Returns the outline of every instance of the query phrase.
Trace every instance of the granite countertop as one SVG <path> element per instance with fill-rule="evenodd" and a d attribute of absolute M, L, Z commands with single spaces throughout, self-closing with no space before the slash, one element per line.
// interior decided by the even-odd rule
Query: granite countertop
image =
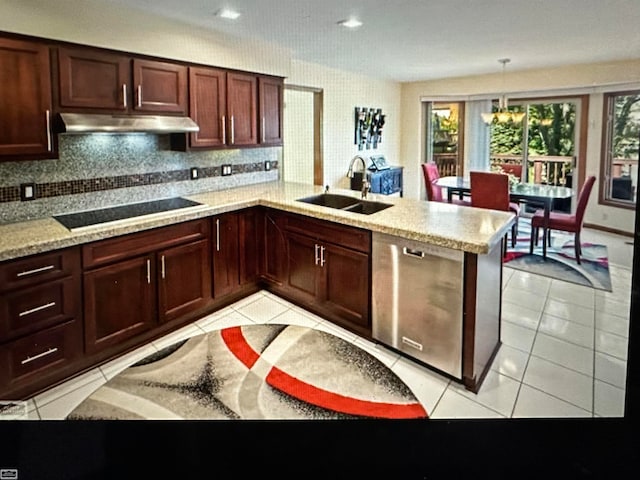
<path fill-rule="evenodd" d="M 205 205 L 201 207 L 171 211 L 147 217 L 138 217 L 121 222 L 71 232 L 52 217 L 0 225 L 0 261 L 12 259 L 103 239 L 227 212 L 253 206 L 260 205 L 362 228 L 477 254 L 488 253 L 509 230 L 514 220 L 513 214 L 440 203 L 393 197 L 377 194 L 369 194 L 366 199 L 393 204 L 390 208 L 368 215 L 338 210 L 297 201 L 299 198 L 323 192 L 323 187 L 291 183 L 269 182 L 219 191 L 182 196 Z M 330 192 L 360 198 L 360 193 L 352 190 L 334 189 Z"/>

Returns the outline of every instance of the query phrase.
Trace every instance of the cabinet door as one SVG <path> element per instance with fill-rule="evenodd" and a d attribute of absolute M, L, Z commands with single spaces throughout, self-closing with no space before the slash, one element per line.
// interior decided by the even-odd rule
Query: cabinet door
<path fill-rule="evenodd" d="M 189 94 L 190 116 L 199 126 L 200 130 L 189 134 L 190 147 L 195 148 L 203 147 L 207 148 L 224 146 L 226 142 L 226 74 L 224 70 L 207 68 L 189 67 Z"/>
<path fill-rule="evenodd" d="M 211 298 L 211 279 L 209 247 L 209 240 L 202 240 L 157 252 L 158 269 L 159 321 L 164 322 L 177 318 L 207 305 Z"/>
<path fill-rule="evenodd" d="M 260 225 L 259 238 L 260 242 L 259 253 L 260 251 L 259 272 L 261 278 L 272 284 L 278 286 L 282 286 L 286 279 L 286 248 L 287 248 L 283 223 L 284 217 L 276 211 L 267 209 L 262 212 L 259 219 Z"/>
<path fill-rule="evenodd" d="M 283 95 L 283 80 L 264 77 L 259 77 L 259 84 L 260 118 L 260 143 L 267 145 L 281 145 L 283 137 L 282 117 Z"/>
<path fill-rule="evenodd" d="M 134 101 L 133 109 L 138 112 L 164 113 L 175 114 L 186 114 L 188 101 L 187 84 L 187 67 L 171 63 L 134 59 L 133 64 Z"/>
<path fill-rule="evenodd" d="M 257 132 L 257 77 L 253 75 L 242 74 L 238 73 L 227 73 L 227 104 L 229 128 L 228 129 L 228 141 L 229 145 L 253 145 L 257 144 L 258 137 Z"/>
<path fill-rule="evenodd" d="M 221 215 L 213 218 L 213 293 L 215 298 L 234 292 L 239 286 L 239 254 L 238 231 L 238 217 L 234 212 L 229 214 Z"/>
<path fill-rule="evenodd" d="M 319 293 L 318 286 L 318 272 L 321 267 L 319 262 L 321 246 L 313 238 L 301 235 L 290 233 L 286 233 L 287 247 L 287 287 L 291 294 L 298 299 L 314 304 Z"/>
<path fill-rule="evenodd" d="M 156 310 L 156 286 L 153 256 L 145 256 L 124 261 L 84 273 L 85 311 L 85 346 L 87 353 L 93 353 L 117 344 L 155 326 Z"/>
<path fill-rule="evenodd" d="M 240 276 L 240 284 L 245 285 L 257 282 L 258 270 L 258 254 L 259 242 L 258 238 L 259 220 L 259 215 L 257 209 L 249 209 L 239 213 L 238 219 L 239 221 L 238 226 L 239 250 L 240 260 L 239 264 Z"/>
<path fill-rule="evenodd" d="M 319 295 L 322 307 L 337 315 L 341 318 L 349 322 L 362 327 L 369 327 L 369 302 L 370 294 L 369 290 L 370 280 L 369 255 L 332 244 L 323 244 L 324 250 L 321 251 L 321 261 L 323 265 L 322 284 Z"/>
<path fill-rule="evenodd" d="M 51 120 L 51 92 L 49 50 L 46 45 L 24 41 L 0 39 L 0 157 L 4 155 L 37 155 L 43 157 L 52 156 L 53 148 L 50 124 Z"/>
<path fill-rule="evenodd" d="M 131 62 L 130 58 L 126 56 L 92 51 L 83 49 L 59 48 L 58 53 L 59 87 L 59 105 L 61 110 L 84 108 L 122 111 L 126 111 L 129 107 L 131 92 L 130 78 Z"/>

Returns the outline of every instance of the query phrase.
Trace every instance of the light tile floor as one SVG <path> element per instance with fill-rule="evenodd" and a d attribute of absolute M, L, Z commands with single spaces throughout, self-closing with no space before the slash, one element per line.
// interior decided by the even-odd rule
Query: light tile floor
<path fill-rule="evenodd" d="M 585 230 L 584 240 L 604 242 L 609 246 L 613 292 L 605 292 L 511 269 L 506 265 L 503 276 L 502 346 L 478 394 L 473 394 L 457 383 L 391 351 L 345 330 L 266 291 L 259 292 L 171 334 L 34 397 L 28 401 L 28 419 L 62 419 L 85 398 L 124 368 L 158 349 L 184 338 L 230 326 L 260 323 L 283 323 L 307 326 L 329 332 L 356 344 L 377 357 L 408 384 L 433 419 L 455 418 L 606 417 L 623 417 L 630 301 L 632 245 L 627 244 L 628 238 Z"/>

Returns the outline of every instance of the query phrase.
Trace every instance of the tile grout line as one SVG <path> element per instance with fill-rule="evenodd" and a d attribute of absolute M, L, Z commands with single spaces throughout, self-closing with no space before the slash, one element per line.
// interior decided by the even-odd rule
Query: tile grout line
<path fill-rule="evenodd" d="M 549 299 L 549 293 L 551 286 L 550 282 L 546 294 L 542 309 L 539 313 L 538 321 L 533 340 L 531 347 L 528 353 L 527 360 L 524 367 L 522 377 L 519 384 L 518 389 L 509 418 L 513 418 L 513 417 L 518 401 L 524 381 L 531 357 L 533 356 L 532 352 L 534 347 L 540 324 L 542 320 L 542 316 Z"/>

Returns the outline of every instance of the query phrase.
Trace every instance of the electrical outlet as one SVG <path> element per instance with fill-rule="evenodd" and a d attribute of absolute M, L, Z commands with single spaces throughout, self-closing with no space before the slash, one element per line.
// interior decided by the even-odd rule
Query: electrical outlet
<path fill-rule="evenodd" d="M 221 168 L 222 176 L 227 176 L 232 174 L 232 165 L 230 164 L 224 164 L 226 165 L 222 165 Z"/>
<path fill-rule="evenodd" d="M 28 183 L 26 184 L 21 184 L 20 187 L 21 199 L 22 201 L 33 200 L 36 198 L 35 191 L 35 183 Z"/>
<path fill-rule="evenodd" d="M 199 177 L 199 173 L 198 168 L 194 167 L 193 166 L 190 170 L 190 178 L 193 180 L 197 179 Z"/>
<path fill-rule="evenodd" d="M 264 167 L 265 171 L 269 171 L 271 168 L 271 162 L 267 160 L 267 161 L 264 162 Z"/>

